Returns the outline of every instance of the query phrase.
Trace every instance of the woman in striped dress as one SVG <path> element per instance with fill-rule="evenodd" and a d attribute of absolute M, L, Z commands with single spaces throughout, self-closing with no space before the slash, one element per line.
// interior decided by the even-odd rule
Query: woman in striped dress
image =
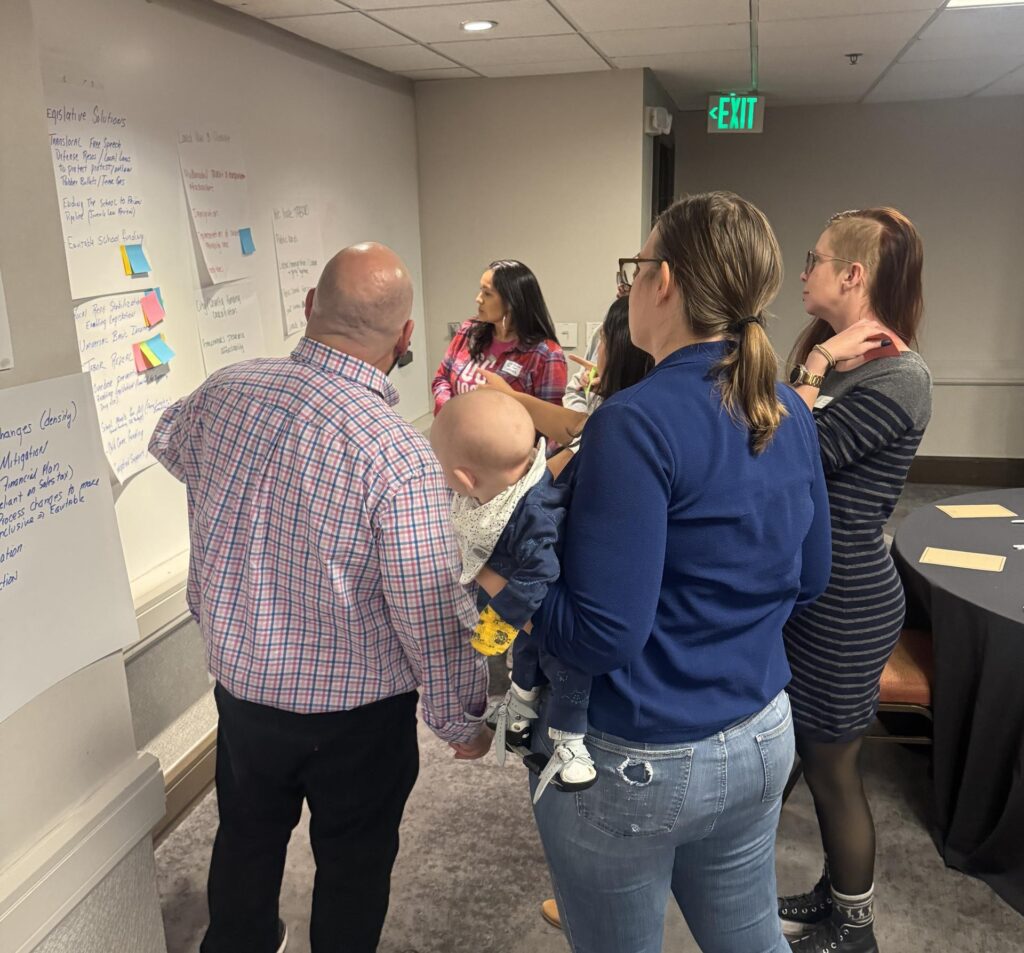
<path fill-rule="evenodd" d="M 895 209 L 873 208 L 834 215 L 807 258 L 802 276 L 804 308 L 814 319 L 793 349 L 791 383 L 814 412 L 829 495 L 833 544 L 832 572 L 826 593 L 788 622 L 784 634 L 793 677 L 789 687 L 799 753 L 818 817 L 825 854 L 825 871 L 811 893 L 780 899 L 780 916 L 796 950 L 853 953 L 877 953 L 873 925 L 874 825 L 857 764 L 862 738 L 876 716 L 881 673 L 899 638 L 905 609 L 902 587 L 881 531 L 896 504 L 931 413 L 931 378 L 925 362 L 912 349 L 922 312 L 922 244 L 913 224 Z"/>

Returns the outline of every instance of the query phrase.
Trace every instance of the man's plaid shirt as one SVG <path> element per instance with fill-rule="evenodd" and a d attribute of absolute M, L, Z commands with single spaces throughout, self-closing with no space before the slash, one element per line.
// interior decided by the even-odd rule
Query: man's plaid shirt
<path fill-rule="evenodd" d="M 391 409 L 399 395 L 382 372 L 355 358 L 304 337 L 289 358 L 248 361 L 217 371 L 196 392 L 164 411 L 151 440 L 150 452 L 187 487 L 191 543 L 187 601 L 204 634 L 210 672 L 234 697 L 303 714 L 349 709 L 420 687 L 426 723 L 445 740 L 466 741 L 476 732 L 465 712 L 480 714 L 486 701 L 486 662 L 469 647 L 477 612 L 458 582 L 459 562 L 449 523 L 449 497 L 440 468 L 424 438 Z"/>

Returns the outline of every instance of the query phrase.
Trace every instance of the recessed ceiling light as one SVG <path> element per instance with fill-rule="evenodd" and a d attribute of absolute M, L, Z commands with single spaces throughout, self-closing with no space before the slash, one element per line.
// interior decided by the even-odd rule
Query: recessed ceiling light
<path fill-rule="evenodd" d="M 489 20 L 470 20 L 461 22 L 461 29 L 466 32 L 482 32 L 491 30 L 498 26 L 497 21 Z"/>
<path fill-rule="evenodd" d="M 1024 5 L 1024 0 L 949 0 L 946 7 L 950 9 L 959 8 L 986 7 L 1000 7 Z"/>

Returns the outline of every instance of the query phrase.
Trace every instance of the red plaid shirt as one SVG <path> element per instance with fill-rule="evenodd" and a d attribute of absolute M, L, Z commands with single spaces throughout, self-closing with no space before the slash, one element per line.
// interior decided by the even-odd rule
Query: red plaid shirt
<path fill-rule="evenodd" d="M 508 347 L 494 340 L 481 361 L 474 361 L 470 354 L 468 333 L 476 321 L 465 321 L 452 340 L 432 382 L 432 391 L 435 399 L 434 414 L 453 396 L 474 389 L 476 374 L 480 369 L 493 371 L 506 380 L 514 390 L 535 396 L 545 401 L 560 405 L 567 381 L 567 368 L 565 355 L 556 340 L 547 340 L 525 347 L 516 342 Z"/>
<path fill-rule="evenodd" d="M 449 523 L 450 498 L 439 467 L 425 439 L 391 409 L 399 396 L 384 374 L 359 360 L 304 337 L 289 358 L 248 361 L 221 370 L 163 414 L 151 439 L 150 452 L 187 487 L 191 542 L 187 601 L 204 634 L 210 672 L 236 697 L 290 711 L 306 713 L 349 709 L 422 686 L 424 720 L 442 739 L 466 741 L 476 732 L 465 712 L 481 713 L 486 699 L 486 661 L 469 647 L 476 613 L 468 594 L 458 585 L 459 563 Z"/>

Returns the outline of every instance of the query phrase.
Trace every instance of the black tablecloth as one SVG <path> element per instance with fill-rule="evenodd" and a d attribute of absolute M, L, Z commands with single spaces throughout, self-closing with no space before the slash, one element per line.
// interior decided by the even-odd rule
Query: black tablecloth
<path fill-rule="evenodd" d="M 930 504 L 909 514 L 896 534 L 892 552 L 908 595 L 908 624 L 931 628 L 934 637 L 935 677 L 933 696 L 935 841 L 947 865 L 983 879 L 1019 912 L 1024 913 L 1024 551 L 1014 550 L 1013 543 L 1024 544 L 1024 524 L 1012 524 L 1011 518 L 953 519 Z M 997 573 L 921 564 L 918 560 L 927 546 L 1007 556 L 1005 569 Z M 1024 488 L 973 493 L 944 500 L 940 504 L 1000 503 L 1024 518 Z"/>

